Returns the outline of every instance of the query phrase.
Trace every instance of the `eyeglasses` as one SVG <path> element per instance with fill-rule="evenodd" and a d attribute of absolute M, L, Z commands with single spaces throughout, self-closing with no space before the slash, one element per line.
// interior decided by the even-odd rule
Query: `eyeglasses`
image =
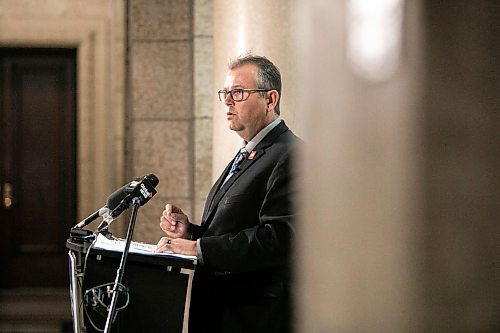
<path fill-rule="evenodd" d="M 239 89 L 234 89 L 229 91 L 225 90 L 219 90 L 218 93 L 219 100 L 224 103 L 228 95 L 229 94 L 234 102 L 239 102 L 244 100 L 248 98 L 249 94 L 255 92 L 267 92 L 271 90 L 265 89 L 249 89 L 237 88 Z"/>

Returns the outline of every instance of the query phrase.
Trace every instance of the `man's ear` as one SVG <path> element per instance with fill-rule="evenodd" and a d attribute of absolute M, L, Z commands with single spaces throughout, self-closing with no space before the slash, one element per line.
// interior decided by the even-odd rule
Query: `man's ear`
<path fill-rule="evenodd" d="M 267 110 L 269 111 L 273 111 L 274 113 L 274 110 L 279 100 L 279 94 L 277 90 L 272 90 L 268 92 L 267 101 Z"/>

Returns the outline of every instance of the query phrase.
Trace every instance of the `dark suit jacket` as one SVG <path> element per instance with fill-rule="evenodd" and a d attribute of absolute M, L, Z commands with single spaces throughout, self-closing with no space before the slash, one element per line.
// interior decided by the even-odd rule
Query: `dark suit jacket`
<path fill-rule="evenodd" d="M 189 324 L 190 332 L 226 332 L 230 333 L 245 332 L 290 332 L 292 317 L 291 311 L 290 282 L 291 247 L 294 236 L 294 192 L 292 163 L 296 144 L 299 140 L 282 121 L 255 147 L 253 159 L 245 159 L 241 165 L 241 170 L 221 186 L 229 170 L 231 162 L 214 185 L 207 198 L 201 226 L 195 226 L 194 239 L 199 239 L 203 255 L 203 264 L 197 267 L 193 280 Z"/>

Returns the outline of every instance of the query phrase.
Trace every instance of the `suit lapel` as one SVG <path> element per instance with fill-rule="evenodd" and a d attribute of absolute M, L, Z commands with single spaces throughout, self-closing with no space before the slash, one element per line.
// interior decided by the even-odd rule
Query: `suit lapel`
<path fill-rule="evenodd" d="M 223 174 L 219 179 L 210 192 L 212 198 L 206 198 L 211 200 L 210 205 L 208 205 L 208 209 L 205 210 L 203 218 L 202 225 L 205 226 L 206 221 L 210 219 L 210 217 L 228 190 L 238 178 L 242 176 L 246 170 L 262 156 L 263 156 L 263 149 L 261 154 L 256 154 L 255 158 L 251 160 L 247 158 L 241 163 L 239 172 L 231 176 L 225 183 L 221 185 L 221 184 L 225 178 L 232 163 L 231 161 Z"/>
<path fill-rule="evenodd" d="M 283 121 L 275 127 L 269 134 L 265 136 L 259 144 L 255 147 L 253 157 L 251 151 L 250 156 L 243 160 L 240 166 L 240 171 L 232 176 L 225 184 L 221 185 L 225 178 L 232 164 L 232 159 L 229 163 L 222 174 L 212 188 L 207 199 L 207 205 L 205 205 L 205 209 L 202 221 L 202 226 L 207 227 L 206 223 L 210 218 L 215 209 L 228 190 L 237 179 L 243 175 L 248 168 L 265 155 L 265 149 L 274 142 L 279 135 L 288 130 L 288 128 Z M 248 158 L 252 156 L 252 159 Z"/>
<path fill-rule="evenodd" d="M 218 192 L 220 192 L 220 187 L 222 186 L 222 182 L 223 182 L 231 167 L 233 160 L 231 160 L 224 170 L 220 177 L 218 179 L 214 184 L 211 189 L 207 197 L 203 215 L 202 218 L 202 225 L 204 224 L 209 215 L 208 213 L 211 209 L 212 206 L 213 208 L 214 200 Z"/>

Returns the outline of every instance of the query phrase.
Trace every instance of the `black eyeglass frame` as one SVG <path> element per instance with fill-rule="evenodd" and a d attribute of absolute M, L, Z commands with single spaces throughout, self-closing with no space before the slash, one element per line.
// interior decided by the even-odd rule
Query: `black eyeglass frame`
<path fill-rule="evenodd" d="M 255 92 L 268 92 L 272 90 L 273 89 L 253 89 L 235 88 L 237 89 L 229 90 L 230 91 L 224 90 L 219 90 L 218 93 L 218 97 L 221 102 L 225 102 L 226 99 L 228 94 L 230 95 L 232 100 L 235 102 L 240 102 L 246 99 L 245 97 L 244 99 L 244 92 L 252 93 Z M 241 91 L 241 99 L 235 99 L 233 95 L 234 90 L 235 91 Z M 248 94 L 247 99 L 249 96 Z"/>

